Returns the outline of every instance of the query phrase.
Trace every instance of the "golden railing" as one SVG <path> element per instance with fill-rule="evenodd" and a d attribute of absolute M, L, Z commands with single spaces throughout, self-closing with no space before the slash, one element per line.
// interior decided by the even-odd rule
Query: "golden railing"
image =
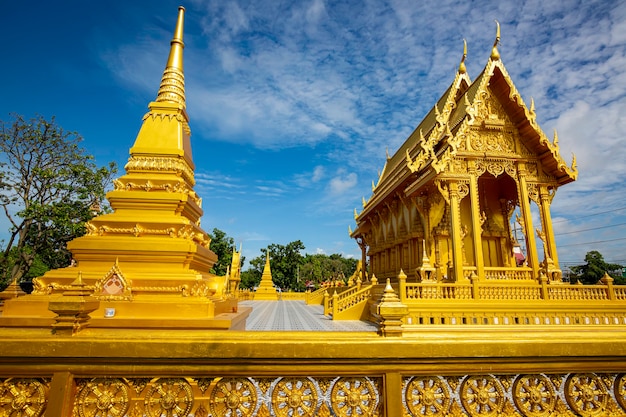
<path fill-rule="evenodd" d="M 34 373 L 24 370 L 24 376 L 0 377 L 0 415 L 39 417 L 44 415 L 61 417 L 130 416 L 205 416 L 278 417 L 293 416 L 386 416 L 390 417 L 429 416 L 583 416 L 626 415 L 626 373 L 612 371 L 623 368 L 623 362 L 608 368 L 606 363 L 595 365 L 606 370 L 593 372 L 578 364 L 571 363 L 571 372 L 553 371 L 544 374 L 530 364 L 521 364 L 529 371 L 516 373 L 506 372 L 497 372 L 444 373 L 420 372 L 413 363 L 407 371 L 400 371 L 397 361 L 385 371 L 372 371 L 371 367 L 361 368 L 355 376 L 357 368 L 331 373 L 325 365 L 319 370 L 308 369 L 308 373 L 289 372 L 279 376 L 264 372 L 254 373 L 217 370 L 225 366 L 194 372 L 184 365 L 181 371 L 161 367 L 159 373 L 122 371 L 114 367 L 105 374 L 91 366 L 77 372 Z"/>
<path fill-rule="evenodd" d="M 400 283 L 400 297 L 402 301 L 424 300 L 428 299 L 449 300 L 561 300 L 584 301 L 626 301 L 626 287 L 601 285 L 576 285 L 562 284 L 554 285 L 534 283 L 527 283 L 520 285 L 505 283 L 500 284 L 479 281 L 473 284 L 441 283 Z"/>
<path fill-rule="evenodd" d="M 485 275 L 485 279 L 491 281 L 498 280 L 502 281 L 505 280 L 509 281 L 526 280 L 533 280 L 532 269 L 527 267 L 513 267 L 509 268 L 499 267 L 484 267 Z"/>
<path fill-rule="evenodd" d="M 408 307 L 409 314 L 403 318 L 404 332 L 416 331 L 423 325 L 551 325 L 563 326 L 598 325 L 626 326 L 626 288 L 622 286 L 614 286 L 611 280 L 601 285 L 548 284 L 546 280 L 539 282 L 514 282 L 510 283 L 487 281 L 476 279 L 470 280 L 466 283 L 408 283 L 400 276 L 397 283 L 400 301 Z"/>
<path fill-rule="evenodd" d="M 323 305 L 324 295 L 327 289 L 323 287 L 312 292 L 306 293 L 305 300 L 306 304 L 309 305 L 313 304 L 318 305 Z"/>
<path fill-rule="evenodd" d="M 333 316 L 333 320 L 357 320 L 361 318 L 361 316 L 364 305 L 360 305 L 368 302 L 372 296 L 372 290 L 373 286 L 369 285 L 364 287 L 358 285 L 349 288 L 342 292 L 334 292 L 332 296 L 325 296 L 324 301 L 324 314 Z M 356 312 L 348 312 L 351 308 L 359 306 L 363 307 Z"/>
<path fill-rule="evenodd" d="M 280 299 L 285 300 L 305 300 L 307 295 L 306 293 L 302 292 L 283 292 L 279 294 Z"/>

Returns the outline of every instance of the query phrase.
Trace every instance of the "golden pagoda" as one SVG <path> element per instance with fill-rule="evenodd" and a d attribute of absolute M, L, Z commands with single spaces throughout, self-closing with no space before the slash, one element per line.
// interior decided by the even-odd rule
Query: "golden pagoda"
<path fill-rule="evenodd" d="M 432 109 L 393 156 L 388 157 L 370 198 L 363 201 L 363 211 L 355 216 L 357 227 L 351 234 L 362 248 L 364 260 L 369 257 L 369 270 L 381 280 L 388 278 L 394 280 L 401 269 L 405 272 L 408 280 L 467 283 L 472 273 L 482 280 L 516 281 L 537 280 L 541 272 L 553 283 L 562 282 L 550 212 L 550 205 L 558 187 L 575 180 L 577 176 L 575 160 L 568 167 L 560 155 L 557 135 L 551 142 L 538 125 L 532 99 L 529 107 L 525 104 L 502 63 L 498 50 L 500 25 L 489 60 L 479 76 L 472 82 L 465 68 L 466 47 L 454 80 Z M 512 225 L 514 220 L 521 226 L 527 254 L 522 264 Z M 540 225 L 534 226 L 532 215 L 534 208 L 539 212 Z M 543 252 L 537 250 L 537 238 L 541 240 Z"/>
<path fill-rule="evenodd" d="M 149 106 L 125 167 L 126 174 L 114 181 L 114 189 L 106 194 L 113 213 L 100 215 L 88 222 L 86 235 L 70 242 L 68 246 L 76 263 L 69 267 L 50 271 L 34 280 L 35 291 L 31 295 L 8 300 L 5 304 L 2 320 L 25 315 L 50 320 L 56 316 L 48 307 L 49 299 L 70 290 L 79 273 L 83 284 L 99 302 L 98 308 L 92 313 L 90 326 L 180 326 L 228 328 L 235 326 L 244 327 L 248 309 L 237 310 L 237 299 L 227 293 L 229 277 L 216 277 L 208 272 L 218 258 L 210 248 L 210 238 L 200 225 L 202 199 L 194 191 L 194 166 L 191 149 L 189 119 L 186 109 L 183 64 L 183 38 L 184 8 L 180 7 L 169 55 L 156 99 Z"/>
<path fill-rule="evenodd" d="M 255 292 L 254 300 L 278 300 L 278 295 L 276 287 L 274 285 L 271 273 L 269 251 L 269 249 L 266 254 L 266 262 L 262 273 L 262 277 L 260 282 Z"/>

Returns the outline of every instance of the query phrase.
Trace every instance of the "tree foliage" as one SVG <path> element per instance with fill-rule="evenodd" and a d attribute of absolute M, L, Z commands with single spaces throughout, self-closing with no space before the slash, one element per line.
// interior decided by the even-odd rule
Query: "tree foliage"
<path fill-rule="evenodd" d="M 338 279 L 348 279 L 354 273 L 358 260 L 351 258 L 345 258 L 339 254 L 326 255 L 320 254 L 310 255 L 306 254 L 303 265 L 300 271 L 300 277 L 312 285 L 317 287 L 321 282 Z"/>
<path fill-rule="evenodd" d="M 10 225 L 8 240 L 4 242 L 0 259 L 0 278 L 6 281 L 19 280 L 31 276 L 29 272 L 36 261 L 42 263 L 48 268 L 58 268 L 69 264 L 71 255 L 66 248 L 67 242 L 85 233 L 84 224 L 95 215 L 113 176 L 117 171 L 115 163 L 111 162 L 107 167 L 97 167 L 93 159 L 80 145 L 82 138 L 74 132 L 67 132 L 57 125 L 53 117 L 49 122 L 40 116 L 27 121 L 21 115 L 12 115 L 10 122 L 0 121 L 0 206 Z"/>
<path fill-rule="evenodd" d="M 608 272 L 615 280 L 615 284 L 622 284 L 626 283 L 622 277 L 622 265 L 616 264 L 606 263 L 601 253 L 597 251 L 591 251 L 586 254 L 585 259 L 584 259 L 587 264 L 569 267 L 576 276 L 575 278 L 584 284 L 595 284 Z"/>
<path fill-rule="evenodd" d="M 214 228 L 212 232 L 208 233 L 211 239 L 210 249 L 218 256 L 218 260 L 211 269 L 210 272 L 218 276 L 225 276 L 232 262 L 233 250 L 235 247 L 235 243 L 234 239 L 218 228 Z M 242 256 L 240 260 L 241 264 L 245 261 L 245 257 Z"/>

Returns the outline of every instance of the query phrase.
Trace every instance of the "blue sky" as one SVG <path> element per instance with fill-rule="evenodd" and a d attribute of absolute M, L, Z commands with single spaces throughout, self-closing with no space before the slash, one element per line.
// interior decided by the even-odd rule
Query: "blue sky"
<path fill-rule="evenodd" d="M 123 168 L 149 102 L 155 98 L 168 53 L 179 4 L 185 5 L 185 77 L 198 193 L 203 197 L 203 228 L 208 231 L 217 227 L 242 244 L 247 259 L 260 256 L 260 247 L 302 239 L 307 252 L 361 256 L 357 245 L 347 236 L 355 208 L 361 210 L 361 198 L 371 195 L 371 184 L 384 164 L 386 149 L 393 154 L 452 81 L 461 57 L 464 37 L 468 44 L 467 69 L 474 79 L 487 62 L 495 35 L 495 18 L 503 26 L 500 52 L 504 63 L 527 104 L 533 96 L 540 125 L 549 137 L 557 128 L 562 153 L 567 163 L 576 154 L 580 180 L 558 190 L 552 210 L 561 264 L 581 264 L 586 251 L 599 249 L 607 261 L 626 263 L 626 192 L 626 146 L 626 2 L 609 1 L 417 1 L 413 0 L 291 1 L 124 1 L 92 2 L 69 0 L 59 2 L 39 1 L 7 2 L 0 17 L 3 63 L 0 67 L 0 118 L 7 120 L 9 114 L 56 116 L 59 124 L 84 136 L 84 145 L 101 165 L 113 159 Z"/>

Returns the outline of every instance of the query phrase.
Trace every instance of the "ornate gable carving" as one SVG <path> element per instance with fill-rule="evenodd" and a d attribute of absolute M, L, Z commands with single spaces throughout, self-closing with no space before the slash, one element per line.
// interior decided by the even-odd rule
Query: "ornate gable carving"
<path fill-rule="evenodd" d="M 94 296 L 101 300 L 113 301 L 126 300 L 132 300 L 132 295 L 131 286 L 120 269 L 117 261 L 109 271 L 108 271 L 106 275 L 95 284 L 94 292 Z"/>

